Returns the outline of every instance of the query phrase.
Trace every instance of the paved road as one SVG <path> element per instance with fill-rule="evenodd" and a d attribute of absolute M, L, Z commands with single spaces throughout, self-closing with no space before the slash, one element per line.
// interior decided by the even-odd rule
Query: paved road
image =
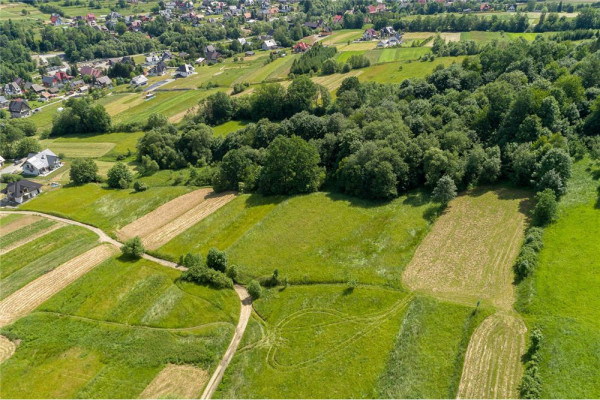
<path fill-rule="evenodd" d="M 252 312 L 252 303 L 250 295 L 244 287 L 240 285 L 235 285 L 235 290 L 240 299 L 241 305 L 239 321 L 236 327 L 234 335 L 222 359 L 210 379 L 202 395 L 201 399 L 210 399 L 213 395 L 221 381 L 225 371 L 235 354 L 243 336 Z M 90 225 L 69 219 L 34 211 L 0 211 L 0 214 L 6 214 L 13 213 L 35 215 L 62 222 L 68 224 L 79 226 L 90 230 L 99 236 L 101 242 L 108 243 L 121 248 L 122 243 L 112 238 L 100 229 Z M 175 263 L 146 254 L 142 257 L 164 266 L 184 271 L 188 269 Z"/>
<path fill-rule="evenodd" d="M 174 81 L 176 79 L 165 79 L 167 80 L 162 80 L 151 85 L 143 90 L 145 92 L 149 92 L 154 90 L 162 86 Z"/>
<path fill-rule="evenodd" d="M 225 371 L 230 362 L 233 358 L 242 338 L 252 311 L 252 305 L 251 298 L 247 291 L 243 286 L 235 285 L 235 290 L 241 301 L 241 308 L 239 321 L 232 339 L 223 357 L 208 383 L 200 399 L 210 399 L 216 390 L 222 379 Z"/>

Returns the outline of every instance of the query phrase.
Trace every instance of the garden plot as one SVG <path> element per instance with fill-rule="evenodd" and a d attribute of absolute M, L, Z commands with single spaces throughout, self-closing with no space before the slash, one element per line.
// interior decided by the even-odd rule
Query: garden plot
<path fill-rule="evenodd" d="M 0 327 L 11 323 L 30 312 L 45 301 L 93 268 L 97 265 L 117 252 L 113 246 L 107 245 L 101 245 L 90 250 L 74 258 L 48 273 L 42 276 L 21 289 L 12 294 L 0 302 Z"/>
<path fill-rule="evenodd" d="M 450 203 L 449 207 L 434 225 L 431 231 L 421 243 L 403 275 L 404 283 L 414 290 L 422 291 L 438 297 L 473 305 L 480 300 L 489 300 L 494 306 L 504 309 L 510 309 L 514 303 L 513 272 L 512 268 L 523 239 L 526 217 L 526 211 L 529 207 L 528 192 L 503 188 L 490 189 L 482 188 L 459 197 Z"/>
<path fill-rule="evenodd" d="M 519 398 L 518 388 L 523 372 L 521 356 L 525 351 L 525 334 L 527 330 L 522 320 L 509 315 L 504 315 L 497 313 L 487 318 L 475 331 L 471 339 L 466 353 L 464 366 L 458 393 L 458 398 L 472 399 L 477 398 Z"/>

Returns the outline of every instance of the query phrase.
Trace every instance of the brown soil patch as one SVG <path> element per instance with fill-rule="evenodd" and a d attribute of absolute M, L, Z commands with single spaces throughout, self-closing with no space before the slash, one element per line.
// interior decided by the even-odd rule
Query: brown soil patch
<path fill-rule="evenodd" d="M 46 229 L 35 233 L 35 234 L 13 243 L 0 249 L 0 255 L 3 255 L 17 248 L 35 240 L 56 230 L 65 226 L 65 224 L 58 222 Z"/>
<path fill-rule="evenodd" d="M 205 198 L 206 200 L 197 205 L 170 222 L 162 226 L 158 229 L 147 235 L 141 237 L 146 248 L 153 250 L 160 247 L 214 212 L 227 203 L 235 198 L 235 193 L 231 192 L 225 192 L 217 194 L 213 193 Z"/>
<path fill-rule="evenodd" d="M 46 274 L 31 282 L 27 285 L 9 296 L 0 302 L 0 327 L 7 325 L 13 322 L 32 311 L 41 304 L 58 292 L 108 258 L 117 253 L 117 249 L 114 246 L 105 244 L 94 248 L 74 258 L 63 264 Z"/>
<path fill-rule="evenodd" d="M 168 364 L 152 381 L 141 394 L 139 398 L 150 398 L 154 399 L 159 398 L 182 398 L 189 399 L 198 398 L 209 377 L 207 371 L 191 365 L 180 365 Z"/>
<path fill-rule="evenodd" d="M 162 205 L 156 209 L 122 228 L 117 233 L 118 238 L 123 241 L 136 236 L 145 237 L 183 214 L 199 204 L 205 201 L 207 196 L 212 193 L 212 189 L 208 188 L 203 188 L 178 197 Z"/>
<path fill-rule="evenodd" d="M 461 196 L 452 201 L 449 207 L 435 223 L 430 232 L 421 243 L 403 274 L 404 281 L 411 289 L 424 291 L 435 296 L 471 305 L 481 299 L 489 300 L 497 307 L 507 310 L 511 308 L 514 301 L 513 272 L 512 267 L 515 261 L 523 239 L 526 217 L 524 212 L 528 207 L 528 192 L 502 188 L 493 190 L 482 188 Z"/>
<path fill-rule="evenodd" d="M 37 216 L 31 215 L 26 215 L 15 220 L 5 225 L 0 227 L 0 236 L 7 235 L 15 231 L 40 220 L 42 218 Z"/>
<path fill-rule="evenodd" d="M 525 350 L 525 338 L 526 328 L 522 320 L 508 315 L 494 314 L 486 319 L 476 330 L 471 338 L 465 357 L 465 361 L 457 398 L 477 399 L 482 398 L 518 398 L 518 386 L 522 377 L 523 369 L 520 359 Z"/>
<path fill-rule="evenodd" d="M 16 349 L 16 344 L 7 338 L 3 336 L 0 336 L 0 363 L 1 363 L 11 357 L 14 353 Z"/>

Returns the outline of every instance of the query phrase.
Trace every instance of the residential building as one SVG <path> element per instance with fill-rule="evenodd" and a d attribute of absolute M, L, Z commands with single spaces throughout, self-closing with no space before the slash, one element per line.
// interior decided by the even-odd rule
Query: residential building
<path fill-rule="evenodd" d="M 23 99 L 18 99 L 10 101 L 9 106 L 9 111 L 12 118 L 19 118 L 28 117 L 31 113 L 31 109 L 27 102 Z"/>
<path fill-rule="evenodd" d="M 131 85 L 134 86 L 142 86 L 147 84 L 148 83 L 148 79 L 143 75 L 141 75 L 134 77 L 131 81 Z"/>
<path fill-rule="evenodd" d="M 29 154 L 27 159 L 23 165 L 23 173 L 28 175 L 39 176 L 45 176 L 64 165 L 60 161 L 59 157 L 49 149 L 46 149 L 36 154 L 32 153 Z"/>
<path fill-rule="evenodd" d="M 262 44 L 262 49 L 265 50 L 265 51 L 270 50 L 277 48 L 277 43 L 272 39 L 268 40 L 265 40 Z"/>
<path fill-rule="evenodd" d="M 175 74 L 176 77 L 187 77 L 193 74 L 195 70 L 194 67 L 189 64 L 183 64 L 178 67 Z"/>
<path fill-rule="evenodd" d="M 41 193 L 41 189 L 42 185 L 28 180 L 23 179 L 9 184 L 0 192 L 6 194 L 6 200 L 11 203 L 21 204 L 35 197 Z"/>

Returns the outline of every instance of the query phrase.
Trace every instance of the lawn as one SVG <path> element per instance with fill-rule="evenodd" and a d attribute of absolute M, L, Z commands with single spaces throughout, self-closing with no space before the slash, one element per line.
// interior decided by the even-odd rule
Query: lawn
<path fill-rule="evenodd" d="M 238 121 L 232 120 L 217 126 L 213 127 L 213 132 L 214 136 L 226 137 L 230 133 L 244 128 L 248 124 L 243 121 Z"/>
<path fill-rule="evenodd" d="M 160 253 L 176 258 L 188 251 L 204 253 L 211 245 L 226 251 L 231 263 L 239 265 L 242 279 L 247 280 L 252 277 L 269 277 L 275 268 L 292 282 L 300 283 L 309 282 L 316 283 L 346 282 L 350 279 L 356 279 L 362 283 L 401 286 L 400 274 L 412 256 L 414 250 L 429 228 L 428 218 L 436 209 L 421 192 L 415 192 L 386 203 L 372 202 L 338 194 L 320 192 L 308 195 L 283 198 L 277 197 L 241 196 L 233 201 L 159 249 Z"/>
<path fill-rule="evenodd" d="M 57 112 L 57 109 L 64 106 L 62 101 L 58 101 L 43 108 L 39 112 L 32 114 L 32 116 L 28 118 L 28 120 L 34 122 L 39 131 L 41 131 L 52 128 L 52 123 L 54 116 Z"/>
<path fill-rule="evenodd" d="M 92 183 L 80 186 L 68 185 L 57 190 L 46 192 L 20 207 L 19 209 L 39 211 L 69 218 L 96 226 L 108 233 L 110 233 L 142 216 L 170 200 L 193 189 L 189 187 L 175 186 L 151 187 L 146 191 L 137 193 L 130 189 L 125 190 L 109 189 L 99 184 Z"/>
<path fill-rule="evenodd" d="M 351 292 L 341 285 L 311 285 L 270 290 L 253 305 L 257 314 L 247 329 L 244 340 L 214 397 L 223 398 L 375 398 L 378 379 L 384 369 L 408 303 L 412 297 L 400 291 L 371 287 L 358 287 Z"/>
<path fill-rule="evenodd" d="M 78 134 L 48 139 L 41 142 L 43 146 L 48 147 L 57 154 L 64 153 L 67 158 L 87 157 L 98 158 L 105 160 L 115 161 L 117 156 L 127 154 L 128 151 L 135 152 L 138 140 L 143 136 L 144 132 L 134 132 L 130 133 L 124 132 L 116 133 L 94 134 Z"/>
<path fill-rule="evenodd" d="M 232 290 L 218 291 L 207 288 L 177 284 L 179 272 L 146 261 L 128 262 L 110 259 L 40 306 L 37 311 L 1 330 L 3 335 L 13 340 L 21 340 L 16 353 L 2 364 L 3 380 L 2 397 L 9 398 L 137 398 L 152 379 L 169 363 L 194 365 L 210 372 L 214 368 L 230 340 L 239 310 L 239 301 Z"/>
<path fill-rule="evenodd" d="M 40 143 L 43 148 L 49 148 L 56 154 L 62 154 L 66 158 L 98 158 L 103 156 L 112 150 L 115 145 L 114 143 L 102 142 L 91 143 L 89 142 L 78 142 L 70 141 L 68 142 L 49 139 L 50 140 L 41 140 Z"/>
<path fill-rule="evenodd" d="M 544 231 L 544 247 L 540 253 L 539 264 L 532 279 L 524 281 L 519 288 L 519 307 L 524 314 L 529 325 L 540 327 L 544 335 L 541 351 L 540 373 L 542 378 L 542 398 L 591 398 L 600 396 L 600 382 L 597 378 L 600 374 L 600 299 L 598 292 L 600 285 L 600 239 L 600 209 L 599 188 L 600 166 L 584 160 L 574 164 L 572 177 L 568 186 L 568 192 L 560 202 L 558 220 Z"/>
<path fill-rule="evenodd" d="M 0 284 L 2 288 L 0 299 L 4 299 L 9 295 L 44 274 L 49 272 L 74 257 L 94 247 L 98 239 L 97 235 L 84 228 L 69 225 L 58 229 L 39 238 L 12 250 L 2 256 L 2 264 L 0 268 Z M 56 222 L 45 219 L 29 226 L 45 223 L 46 229 Z"/>

